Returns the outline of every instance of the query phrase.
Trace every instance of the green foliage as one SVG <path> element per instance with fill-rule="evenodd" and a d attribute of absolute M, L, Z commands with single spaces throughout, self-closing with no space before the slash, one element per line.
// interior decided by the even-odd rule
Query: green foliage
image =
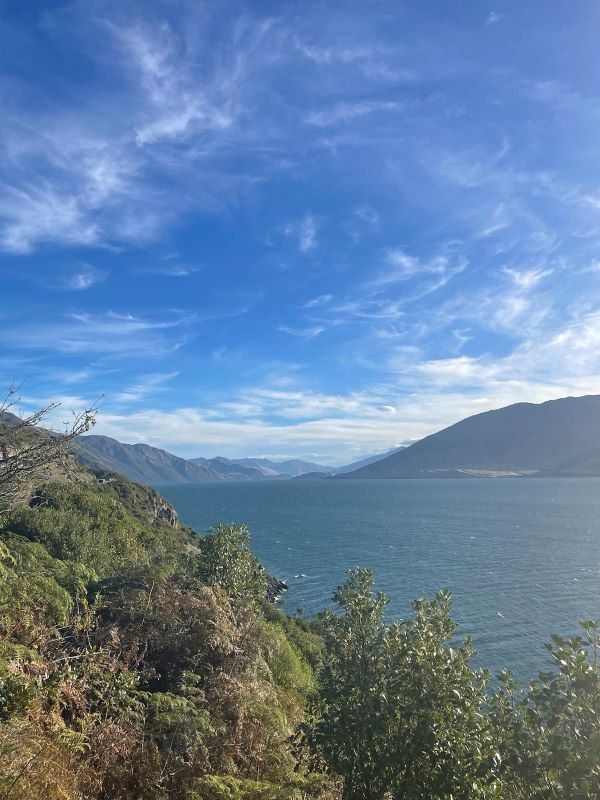
<path fill-rule="evenodd" d="M 600 687 L 598 658 L 600 646 L 600 621 L 581 621 L 583 635 L 567 637 L 554 636 L 548 648 L 556 667 L 555 671 L 541 673 L 526 692 L 520 692 L 507 671 L 500 675 L 500 689 L 491 700 L 490 711 L 496 740 L 500 743 L 503 754 L 502 780 L 508 798 L 519 800 L 534 797 L 543 800 L 557 800 L 564 798 L 600 798 Z"/>
<path fill-rule="evenodd" d="M 300 800 L 300 798 L 321 797 L 323 791 L 328 788 L 328 782 L 321 775 L 293 776 L 283 786 L 261 781 L 211 775 L 205 777 L 198 782 L 195 789 L 189 797 L 189 800 Z"/>
<path fill-rule="evenodd" d="M 220 586 L 234 603 L 259 602 L 265 598 L 270 580 L 268 574 L 249 548 L 250 535 L 245 525 L 221 524 L 213 528 L 208 536 L 198 541 L 201 554 L 199 560 L 199 576 L 203 582 L 210 586 Z"/>
<path fill-rule="evenodd" d="M 58 484 L 44 487 L 37 492 L 31 507 L 18 510 L 4 520 L 3 528 L 44 546 L 55 559 L 75 561 L 93 569 L 100 578 L 134 572 L 164 561 L 168 563 L 183 556 L 183 547 L 169 531 L 143 524 L 129 513 L 119 501 L 105 495 L 96 488 L 83 485 Z"/>
<path fill-rule="evenodd" d="M 263 635 L 262 641 L 266 659 L 275 683 L 282 688 L 295 690 L 303 694 L 309 694 L 315 687 L 314 675 L 308 663 L 302 659 L 301 655 L 287 637 L 281 626 L 263 621 L 259 624 Z"/>
<path fill-rule="evenodd" d="M 116 500 L 124 506 L 130 514 L 145 524 L 174 526 L 177 516 L 174 510 L 155 489 L 132 482 L 123 476 L 108 470 L 94 469 L 93 473 L 102 483 L 94 488 L 105 498 Z"/>
<path fill-rule="evenodd" d="M 215 732 L 210 711 L 203 707 L 203 695 L 190 693 L 184 690 L 179 693 L 165 693 L 157 692 L 148 695 L 144 728 L 145 747 L 149 749 L 148 755 L 154 759 L 160 771 L 160 782 L 168 789 L 173 789 L 182 784 L 182 777 L 197 774 L 208 761 L 208 747 Z"/>
<path fill-rule="evenodd" d="M 383 594 L 372 595 L 372 573 L 357 569 L 333 595 L 343 613 L 323 615 L 328 657 L 321 672 L 321 694 L 313 710 L 318 721 L 311 735 L 315 751 L 331 771 L 344 777 L 343 797 L 354 800 L 376 800 L 392 794 L 404 798 L 472 798 L 484 796 L 490 775 L 481 769 L 492 751 L 480 711 L 487 676 L 472 671 L 467 664 L 473 652 L 467 641 L 454 650 L 446 644 L 456 630 L 450 618 L 450 595 L 440 592 L 432 602 L 418 601 L 414 604 L 415 620 L 386 626 L 383 616 L 387 601 Z"/>
<path fill-rule="evenodd" d="M 495 691 L 487 692 L 487 673 L 471 669 L 471 641 L 456 642 L 448 592 L 413 603 L 413 618 L 397 624 L 385 622 L 386 597 L 373 591 L 373 574 L 357 569 L 333 595 L 339 608 L 312 620 L 290 616 L 266 601 L 271 579 L 249 548 L 250 535 L 244 526 L 220 525 L 203 539 L 180 529 L 158 494 L 117 479 L 110 484 L 68 484 L 43 486 L 30 504 L 2 517 L 0 532 L 0 797 L 18 800 L 302 800 L 309 797 L 354 800 L 600 800 L 600 622 L 583 621 L 581 636 L 553 637 L 549 650 L 555 666 L 523 690 L 504 672 Z"/>
<path fill-rule="evenodd" d="M 23 713 L 27 708 L 33 696 L 31 688 L 21 676 L 11 673 L 7 670 L 6 663 L 0 665 L 0 723 L 7 720 L 12 716 L 19 713 Z"/>
<path fill-rule="evenodd" d="M 15 644 L 24 647 L 34 647 L 37 641 L 47 628 L 66 624 L 76 602 L 81 602 L 85 599 L 87 582 L 94 577 L 94 573 L 82 564 L 70 561 L 63 561 L 53 558 L 43 546 L 9 534 L 1 545 L 5 554 L 0 592 L 0 631 L 5 632 L 0 642 L 0 654 L 16 653 Z"/>
<path fill-rule="evenodd" d="M 314 622 L 304 618 L 291 616 L 270 603 L 264 601 L 261 605 L 261 613 L 265 620 L 274 623 L 283 629 L 286 637 L 289 641 L 301 655 L 302 659 L 308 662 L 313 669 L 317 668 L 321 662 L 324 650 L 324 641 L 317 631 L 317 626 Z"/>

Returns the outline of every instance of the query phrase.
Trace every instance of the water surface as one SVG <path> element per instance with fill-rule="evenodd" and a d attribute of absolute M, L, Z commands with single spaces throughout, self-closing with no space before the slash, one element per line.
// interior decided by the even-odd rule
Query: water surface
<path fill-rule="evenodd" d="M 454 614 L 462 633 L 471 633 L 479 654 L 477 662 L 495 671 L 506 665 L 524 680 L 550 664 L 544 646 L 551 633 L 575 633 L 578 619 L 600 617 L 600 479 L 548 479 L 282 481 L 253 483 L 214 483 L 158 487 L 177 509 L 183 521 L 202 532 L 218 522 L 247 522 L 253 536 L 253 547 L 267 568 L 290 584 L 285 603 L 290 612 L 302 606 L 309 615 L 330 604 L 332 589 L 344 580 L 346 569 L 359 565 L 375 570 L 377 585 L 390 597 L 389 618 L 409 616 L 411 598 L 431 595 L 439 588 L 448 587 L 454 596 Z"/>

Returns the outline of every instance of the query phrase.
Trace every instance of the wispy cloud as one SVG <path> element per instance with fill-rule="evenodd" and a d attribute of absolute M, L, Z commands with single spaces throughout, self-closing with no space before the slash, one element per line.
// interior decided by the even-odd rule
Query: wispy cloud
<path fill-rule="evenodd" d="M 254 133 L 238 124 L 248 106 L 247 99 L 253 93 L 252 72 L 263 59 L 262 43 L 272 27 L 268 20 L 232 22 L 220 46 L 213 49 L 214 59 L 203 58 L 204 32 L 200 24 L 195 36 L 187 35 L 185 23 L 178 29 L 151 10 L 142 17 L 112 10 L 100 2 L 95 15 L 82 15 L 79 7 L 57 13 L 57 23 L 69 18 L 70 41 L 95 54 L 113 88 L 92 98 L 74 96 L 72 104 L 49 108 L 42 97 L 32 99 L 26 92 L 6 93 L 5 118 L 0 145 L 4 157 L 0 183 L 0 250 L 21 255 L 51 243 L 67 246 L 111 246 L 152 241 L 179 215 L 192 208 L 216 207 L 218 196 L 238 193 L 253 177 L 242 178 L 223 155 L 234 139 L 248 142 Z M 186 7 L 183 19 L 193 12 Z M 262 149 L 256 138 L 257 155 Z"/>
<path fill-rule="evenodd" d="M 188 264 L 180 263 L 167 262 L 143 267 L 139 269 L 140 273 L 163 275 L 169 277 L 181 278 L 193 275 L 199 271 L 199 268 Z"/>
<path fill-rule="evenodd" d="M 0 217 L 4 220 L 0 230 L 0 247 L 10 253 L 22 254 L 31 252 L 37 244 L 52 241 L 65 245 L 90 245 L 98 242 L 100 231 L 98 224 L 87 217 L 85 207 L 81 197 L 58 193 L 52 186 L 22 187 L 6 186 L 4 194 L 0 198 Z"/>
<path fill-rule="evenodd" d="M 323 332 L 324 328 L 323 326 L 315 325 L 302 328 L 296 328 L 285 325 L 279 325 L 278 330 L 296 337 L 307 338 L 313 338 L 319 335 Z"/>
<path fill-rule="evenodd" d="M 346 4 L 335 18 L 324 4 L 308 4 L 301 15 L 285 3 L 270 17 L 257 4 L 235 5 L 96 0 L 6 17 L 4 23 L 23 57 L 17 61 L 10 47 L 0 57 L 7 67 L 2 83 L 3 123 L 0 129 L 0 248 L 8 266 L 0 312 L 3 375 L 32 375 L 38 399 L 63 384 L 112 396 L 103 416 L 104 432 L 200 453 L 251 454 L 252 450 L 294 453 L 358 454 L 421 436 L 473 412 L 523 399 L 536 400 L 598 389 L 600 202 L 595 166 L 600 108 L 595 76 L 577 60 L 552 61 L 556 48 L 572 49 L 572 29 L 584 54 L 595 47 L 587 10 L 574 10 L 570 27 L 557 16 L 482 8 L 465 18 L 442 16 L 433 4 Z M 499 60 L 523 26 L 537 28 L 527 56 Z"/>
<path fill-rule="evenodd" d="M 506 267 L 504 271 L 513 281 L 516 287 L 520 290 L 528 291 L 537 285 L 542 280 L 553 273 L 551 269 L 531 269 L 519 270 Z"/>
<path fill-rule="evenodd" d="M 91 288 L 96 284 L 106 279 L 108 272 L 97 268 L 88 264 L 81 264 L 78 268 L 73 271 L 57 275 L 46 275 L 39 277 L 42 284 L 51 288 L 67 291 L 84 291 Z"/>
<path fill-rule="evenodd" d="M 178 349 L 186 339 L 186 330 L 192 320 L 188 315 L 172 314 L 165 319 L 151 319 L 131 314 L 111 312 L 96 314 L 82 312 L 62 315 L 59 319 L 43 323 L 29 321 L 26 326 L 20 325 L 15 326 L 7 324 L 2 332 L 3 341 L 16 349 L 46 350 L 65 353 L 93 353 L 117 356 L 161 357 Z"/>
<path fill-rule="evenodd" d="M 138 73 L 148 100 L 148 106 L 141 115 L 140 123 L 136 129 L 136 142 L 140 146 L 197 134 L 206 131 L 219 131 L 230 127 L 239 112 L 234 96 L 218 96 L 218 86 L 200 87 L 189 69 L 191 62 L 182 51 L 185 44 L 166 23 L 155 25 L 138 23 L 134 26 L 124 28 L 107 20 L 105 23 L 125 54 L 131 57 L 133 69 Z"/>
<path fill-rule="evenodd" d="M 379 232 L 381 225 L 381 221 L 379 213 L 373 208 L 367 205 L 361 205 L 354 209 L 350 217 L 345 221 L 344 225 L 350 236 L 355 242 L 361 239 L 367 233 L 373 234 Z"/>
<path fill-rule="evenodd" d="M 291 237 L 297 241 L 298 249 L 303 253 L 307 253 L 315 248 L 318 243 L 317 239 L 318 223 L 314 216 L 308 211 L 304 216 L 297 220 L 291 221 L 287 223 L 283 226 L 283 232 L 287 237 Z"/>
<path fill-rule="evenodd" d="M 396 83 L 400 82 L 411 83 L 417 79 L 417 75 L 414 69 L 399 61 L 397 53 L 391 48 L 369 45 L 348 46 L 312 44 L 299 40 L 297 36 L 294 40 L 296 49 L 307 59 L 319 65 L 330 66 L 340 65 L 357 69 L 368 79 L 390 83 Z"/>
<path fill-rule="evenodd" d="M 364 102 L 347 103 L 345 102 L 339 103 L 330 108 L 311 112 L 304 118 L 306 123 L 320 127 L 325 127 L 347 121 L 370 114 L 388 111 L 397 111 L 402 105 L 393 101 L 362 101 Z"/>
<path fill-rule="evenodd" d="M 442 253 L 425 260 L 408 254 L 401 248 L 391 248 L 386 251 L 385 256 L 386 267 L 369 283 L 371 287 L 378 288 L 389 287 L 416 277 L 435 276 L 435 280 L 427 287 L 426 291 L 433 291 L 440 288 L 452 278 L 465 270 L 469 263 L 464 256 L 451 256 Z"/>
<path fill-rule="evenodd" d="M 308 301 L 304 304 L 304 308 L 314 308 L 328 304 L 332 299 L 333 296 L 330 294 L 324 294 L 315 297 Z"/>
<path fill-rule="evenodd" d="M 358 61 L 364 61 L 373 57 L 373 49 L 364 46 L 342 47 L 333 45 L 329 46 L 323 46 L 301 42 L 297 37 L 294 42 L 298 50 L 307 58 L 318 63 L 323 64 L 339 63 L 346 64 Z"/>
<path fill-rule="evenodd" d="M 115 395 L 115 400 L 119 402 L 131 403 L 146 400 L 150 397 L 154 397 L 158 392 L 165 391 L 167 384 L 179 375 L 178 371 L 164 373 L 163 372 L 144 374 L 137 381 L 124 390 Z"/>

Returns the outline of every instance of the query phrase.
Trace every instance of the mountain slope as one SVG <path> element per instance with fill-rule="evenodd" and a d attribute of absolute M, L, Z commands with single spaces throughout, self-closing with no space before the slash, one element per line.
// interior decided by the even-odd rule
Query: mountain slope
<path fill-rule="evenodd" d="M 600 396 L 595 395 L 576 398 L 570 397 L 538 404 L 521 403 L 469 417 L 382 460 L 338 477 L 361 478 L 377 478 L 471 476 L 491 474 L 586 475 L 600 475 Z"/>
<path fill-rule="evenodd" d="M 80 462 L 86 466 L 107 469 L 124 475 L 134 481 L 153 484 L 160 483 L 179 482 L 189 483 L 213 480 L 250 480 L 262 477 L 258 471 L 240 467 L 234 469 L 217 464 L 201 463 L 194 463 L 173 455 L 163 450 L 144 444 L 124 444 L 105 436 L 90 435 L 80 437 L 74 444 L 73 448 Z"/>
<path fill-rule="evenodd" d="M 334 467 L 326 466 L 312 462 L 305 461 L 298 459 L 292 459 L 281 461 L 275 461 L 265 458 L 251 458 L 231 459 L 222 458 L 216 459 L 192 459 L 193 462 L 200 463 L 212 463 L 217 460 L 231 464 L 259 470 L 265 478 L 288 477 L 296 477 L 311 472 L 330 472 L 335 471 Z"/>
<path fill-rule="evenodd" d="M 375 454 L 358 460 L 342 467 L 334 468 L 335 474 L 345 474 L 378 462 L 404 449 L 406 449 L 405 446 L 400 446 L 383 453 Z"/>

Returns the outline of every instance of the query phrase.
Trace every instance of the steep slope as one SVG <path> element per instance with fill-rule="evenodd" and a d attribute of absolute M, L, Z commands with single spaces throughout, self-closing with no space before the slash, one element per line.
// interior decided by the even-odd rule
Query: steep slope
<path fill-rule="evenodd" d="M 155 489 L 132 482 L 122 475 L 106 470 L 93 470 L 85 467 L 72 451 L 76 447 L 76 442 L 71 442 L 71 451 L 60 452 L 51 462 L 44 464 L 42 468 L 23 475 L 21 479 L 23 483 L 21 497 L 23 502 L 29 502 L 31 492 L 36 496 L 40 485 L 50 483 L 57 485 L 79 485 L 113 498 L 123 503 L 131 514 L 146 523 L 174 528 L 180 528 L 177 512 Z M 11 448 L 19 447 L 20 442 L 42 442 L 48 435 L 48 431 L 40 427 L 28 426 L 22 429 L 22 434 L 17 441 L 9 436 L 22 422 L 21 418 L 8 412 L 1 412 L 0 417 L 0 472 L 3 465 L 3 459 L 8 443 Z"/>
<path fill-rule="evenodd" d="M 600 475 L 600 395 L 575 398 L 571 397 L 538 404 L 521 403 L 469 417 L 404 449 L 380 461 L 338 477 L 363 478 L 431 477 L 520 474 L 557 475 Z"/>
<path fill-rule="evenodd" d="M 260 476 L 242 468 L 235 469 L 219 468 L 219 464 L 194 463 L 173 455 L 163 450 L 143 444 L 124 444 L 105 436 L 90 435 L 80 437 L 74 444 L 73 448 L 80 462 L 86 466 L 105 469 L 122 474 L 134 481 L 151 484 L 176 482 L 181 483 L 190 483 L 214 480 L 249 480 Z"/>

